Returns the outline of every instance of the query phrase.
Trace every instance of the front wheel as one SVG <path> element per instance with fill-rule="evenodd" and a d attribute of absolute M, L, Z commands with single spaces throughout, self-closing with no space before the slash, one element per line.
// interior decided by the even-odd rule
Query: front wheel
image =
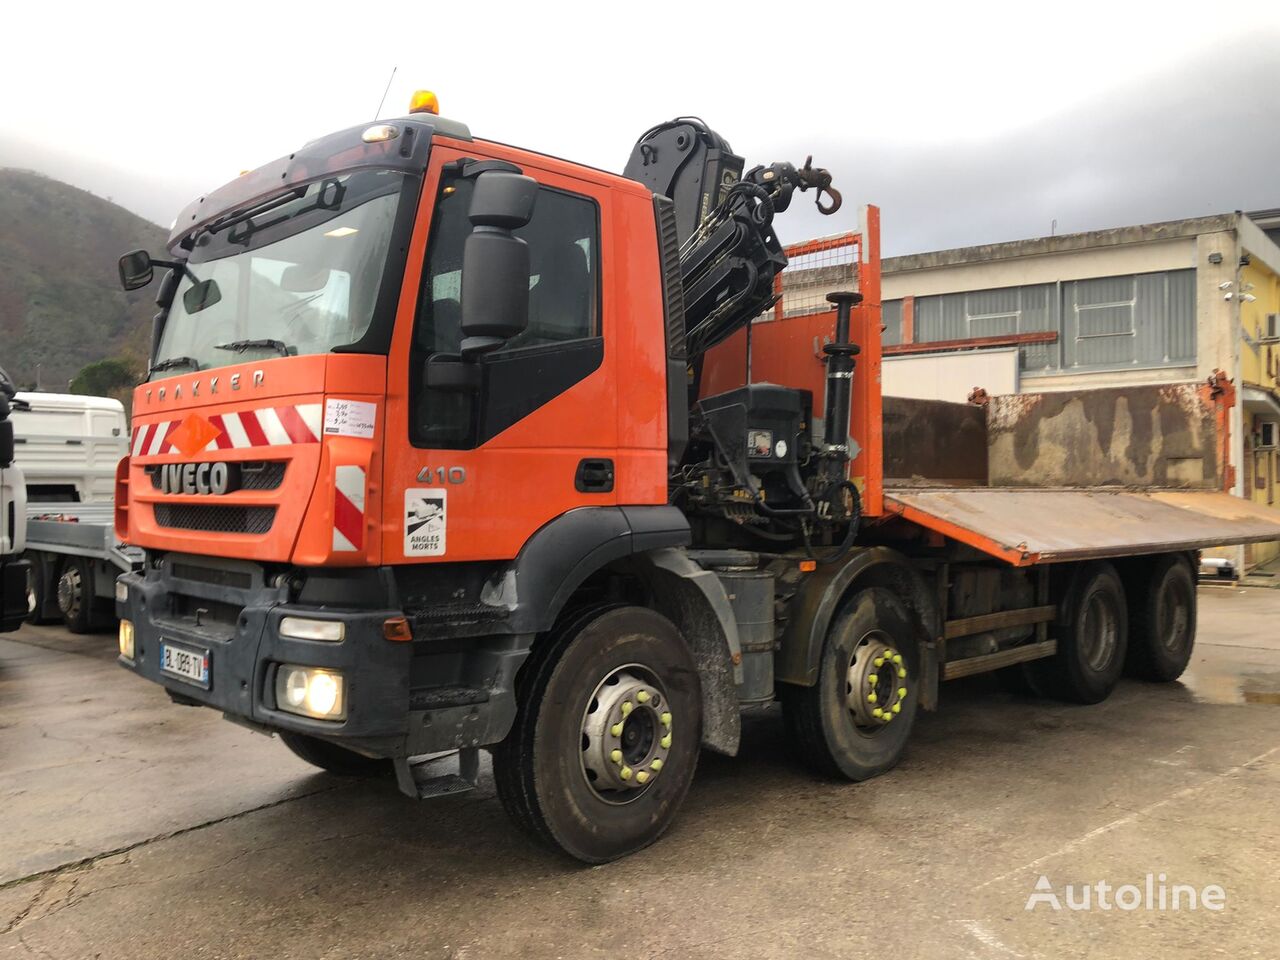
<path fill-rule="evenodd" d="M 517 682 L 517 715 L 507 738 L 492 751 L 495 784 L 502 803 L 515 822 L 538 839 L 585 863 L 605 863 L 643 848 L 660 837 L 673 820 L 690 787 L 698 757 L 701 734 L 701 695 L 697 670 L 684 639 L 671 621 L 644 607 L 619 607 L 579 614 L 535 647 Z"/>
<path fill-rule="evenodd" d="M 897 764 L 905 750 L 918 707 L 919 662 L 910 615 L 899 598 L 889 590 L 873 587 L 856 593 L 829 627 L 815 686 L 788 688 L 783 701 L 790 732 L 806 765 L 823 775 L 859 781 L 881 774 Z"/>

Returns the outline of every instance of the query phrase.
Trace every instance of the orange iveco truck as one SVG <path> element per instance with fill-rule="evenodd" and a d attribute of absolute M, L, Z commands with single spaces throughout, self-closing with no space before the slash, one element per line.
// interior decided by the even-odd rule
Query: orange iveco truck
<path fill-rule="evenodd" d="M 935 708 L 941 681 L 991 669 L 1016 689 L 1090 703 L 1107 697 L 1124 670 L 1156 681 L 1177 678 L 1189 660 L 1194 635 L 1196 551 L 1205 546 L 1280 537 L 1267 512 L 1224 494 L 1232 386 L 1227 380 L 956 404 L 882 398 L 878 211 L 866 207 L 860 232 L 786 250 L 772 224 L 798 193 L 813 190 L 824 214 L 841 205 L 826 170 L 780 162 L 748 169 L 724 139 L 695 117 L 657 125 L 638 140 L 622 176 L 475 137 L 421 95 L 408 115 L 327 135 L 200 198 L 178 216 L 163 260 L 139 250 L 120 258 L 121 283 L 138 290 L 160 269 L 149 378 L 135 390 L 130 453 L 118 467 L 115 520 L 120 538 L 146 551 L 142 569 L 117 581 L 120 662 L 185 705 L 210 706 L 335 774 L 393 773 L 405 793 L 426 797 L 473 787 L 484 747 L 504 806 L 527 832 L 585 862 L 604 862 L 648 845 L 669 826 L 690 786 L 700 750 L 738 751 L 741 707 L 781 701 L 799 755 L 821 774 L 861 781 L 892 768 L 902 754 L 918 710 Z"/>

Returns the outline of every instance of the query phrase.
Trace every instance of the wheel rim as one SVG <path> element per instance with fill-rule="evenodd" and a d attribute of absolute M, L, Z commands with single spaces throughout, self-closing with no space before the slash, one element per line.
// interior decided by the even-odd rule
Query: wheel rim
<path fill-rule="evenodd" d="M 854 648 L 846 674 L 846 703 L 852 720 L 858 731 L 867 735 L 876 735 L 900 715 L 911 686 L 906 663 L 890 637 L 878 631 L 872 631 L 865 635 Z"/>
<path fill-rule="evenodd" d="M 581 726 L 581 767 L 584 779 L 593 793 L 604 802 L 615 804 L 629 803 L 637 799 L 651 787 L 664 770 L 672 744 L 675 719 L 665 689 L 655 674 L 639 664 L 629 664 L 613 670 L 598 684 L 584 710 Z"/>
<path fill-rule="evenodd" d="M 83 594 L 83 580 L 78 569 L 73 566 L 63 572 L 58 584 L 58 604 L 64 616 L 73 618 L 78 614 Z"/>
<path fill-rule="evenodd" d="M 1112 598 L 1097 590 L 1088 599 L 1082 619 L 1081 626 L 1084 642 L 1086 665 L 1095 672 L 1103 672 L 1111 663 L 1118 645 L 1119 631 L 1119 616 Z"/>
<path fill-rule="evenodd" d="M 1191 616 L 1190 612 L 1191 600 L 1184 583 L 1175 578 L 1168 577 L 1161 585 L 1157 598 L 1157 619 L 1158 641 L 1168 652 L 1175 653 L 1182 650 L 1190 633 Z"/>

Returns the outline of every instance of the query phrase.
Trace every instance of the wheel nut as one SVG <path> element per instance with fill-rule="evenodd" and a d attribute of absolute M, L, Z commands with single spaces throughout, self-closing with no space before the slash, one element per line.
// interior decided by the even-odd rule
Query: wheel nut
<path fill-rule="evenodd" d="M 641 771 L 636 774 L 636 779 L 638 783 L 643 784 L 649 780 L 650 774 L 645 771 Z"/>
<path fill-rule="evenodd" d="M 897 714 L 901 712 L 901 703 L 895 703 L 892 708 L 892 713 Z"/>
<path fill-rule="evenodd" d="M 878 657 L 873 660 L 873 665 L 877 668 L 882 666 L 885 658 L 883 657 Z"/>
<path fill-rule="evenodd" d="M 650 695 L 646 690 L 642 690 L 638 692 L 637 697 L 638 702 L 642 703 L 646 703 L 650 700 Z"/>
<path fill-rule="evenodd" d="M 661 738 L 660 745 L 664 750 L 670 748 L 672 741 L 672 737 L 670 732 Z"/>
<path fill-rule="evenodd" d="M 867 695 L 867 702 L 875 704 L 877 701 L 877 696 L 875 692 L 872 692 Z"/>
<path fill-rule="evenodd" d="M 873 686 L 878 682 L 878 675 L 873 673 L 868 675 L 866 679 L 868 683 Z"/>
<path fill-rule="evenodd" d="M 611 726 L 610 731 L 611 735 L 615 737 L 620 737 L 623 730 L 624 724 L 620 722 Z"/>
<path fill-rule="evenodd" d="M 661 770 L 664 762 L 660 759 L 655 759 L 650 764 L 651 768 L 655 773 Z"/>
<path fill-rule="evenodd" d="M 624 701 L 621 706 L 621 712 L 623 717 L 627 717 L 633 710 L 633 704 L 629 701 Z"/>
<path fill-rule="evenodd" d="M 883 709 L 877 707 L 872 710 L 872 716 L 876 718 L 882 717 L 883 713 Z"/>
<path fill-rule="evenodd" d="M 660 721 L 664 727 L 671 728 L 672 716 L 670 712 L 663 712 L 660 717 Z"/>
<path fill-rule="evenodd" d="M 899 668 L 897 672 L 900 679 L 905 679 L 907 675 L 907 671 L 903 668 Z"/>
<path fill-rule="evenodd" d="M 905 698 L 908 692 L 907 687 L 899 687 L 897 692 L 898 698 Z"/>
<path fill-rule="evenodd" d="M 610 759 L 615 763 L 621 763 L 622 757 L 622 750 L 616 749 L 610 752 Z"/>
<path fill-rule="evenodd" d="M 900 665 L 903 663 L 903 657 L 899 654 L 895 653 L 892 658 L 892 660 L 895 664 Z"/>
<path fill-rule="evenodd" d="M 886 723 L 890 722 L 893 718 L 894 714 L 890 712 L 886 712 L 883 717 L 883 721 Z"/>

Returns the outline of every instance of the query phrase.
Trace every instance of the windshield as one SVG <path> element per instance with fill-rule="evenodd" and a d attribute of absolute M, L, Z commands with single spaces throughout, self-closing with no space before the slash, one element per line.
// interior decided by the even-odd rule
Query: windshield
<path fill-rule="evenodd" d="M 366 170 L 312 182 L 213 225 L 198 236 L 175 293 L 152 366 L 157 370 L 194 370 L 227 365 L 240 359 L 322 353 L 359 340 L 369 327 L 380 290 L 404 175 L 390 171 Z"/>

